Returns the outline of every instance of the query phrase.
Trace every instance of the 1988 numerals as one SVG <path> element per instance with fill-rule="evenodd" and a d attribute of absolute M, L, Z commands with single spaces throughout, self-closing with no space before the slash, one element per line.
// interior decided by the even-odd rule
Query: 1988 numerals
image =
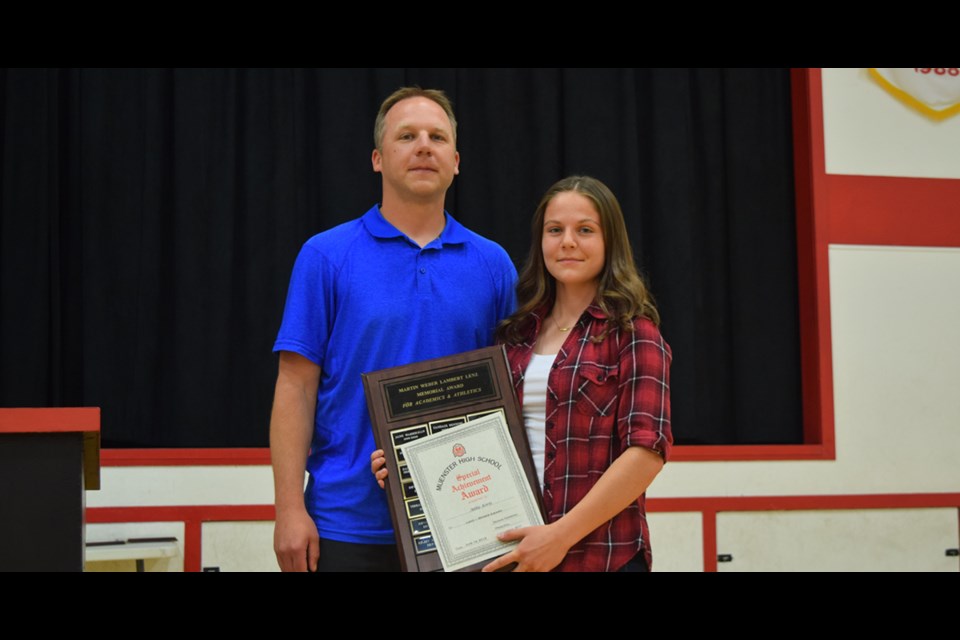
<path fill-rule="evenodd" d="M 914 68 L 915 73 L 927 75 L 932 73 L 936 75 L 943 75 L 956 76 L 960 75 L 960 68 Z"/>

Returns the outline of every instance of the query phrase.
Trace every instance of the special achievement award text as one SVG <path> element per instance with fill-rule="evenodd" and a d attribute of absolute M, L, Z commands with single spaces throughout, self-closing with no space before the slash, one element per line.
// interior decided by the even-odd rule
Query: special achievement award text
<path fill-rule="evenodd" d="M 502 412 L 496 412 L 467 423 L 457 428 L 420 439 L 403 446 L 403 456 L 406 460 L 445 571 L 454 571 L 502 555 L 517 545 L 517 541 L 506 543 L 497 540 L 497 533 L 514 528 L 544 524 L 537 502 L 528 482 Z"/>

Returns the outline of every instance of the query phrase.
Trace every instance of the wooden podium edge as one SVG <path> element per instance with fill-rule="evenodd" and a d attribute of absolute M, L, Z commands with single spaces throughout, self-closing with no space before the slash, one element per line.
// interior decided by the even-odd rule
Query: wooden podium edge
<path fill-rule="evenodd" d="M 74 432 L 82 434 L 84 463 L 84 487 L 88 490 L 98 490 L 100 486 L 100 407 L 79 407 L 77 408 L 0 408 L 0 433 L 38 434 L 45 433 L 69 433 Z"/>

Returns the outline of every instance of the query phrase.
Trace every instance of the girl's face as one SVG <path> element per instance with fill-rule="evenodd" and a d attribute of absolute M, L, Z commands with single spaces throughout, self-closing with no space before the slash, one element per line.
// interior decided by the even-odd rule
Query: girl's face
<path fill-rule="evenodd" d="M 577 192 L 561 192 L 549 202 L 545 211 L 542 238 L 542 250 L 546 268 L 559 284 L 570 286 L 597 284 L 605 263 L 605 246 L 599 214 L 591 200 Z"/>

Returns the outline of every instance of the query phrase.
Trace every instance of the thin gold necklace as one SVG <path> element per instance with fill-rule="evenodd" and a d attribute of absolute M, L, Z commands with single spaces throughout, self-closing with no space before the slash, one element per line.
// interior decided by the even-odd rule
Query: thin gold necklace
<path fill-rule="evenodd" d="M 570 326 L 565 328 L 560 326 L 555 316 L 551 316 L 557 329 L 561 332 L 567 332 L 571 330 L 573 326 L 573 325 Z"/>

